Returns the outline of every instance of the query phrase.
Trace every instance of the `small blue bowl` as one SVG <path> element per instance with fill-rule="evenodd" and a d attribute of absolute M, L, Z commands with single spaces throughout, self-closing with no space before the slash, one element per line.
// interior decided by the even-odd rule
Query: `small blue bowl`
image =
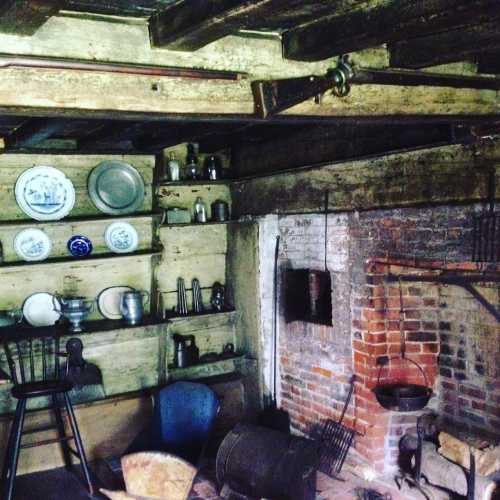
<path fill-rule="evenodd" d="M 68 240 L 67 247 L 72 256 L 77 257 L 85 257 L 91 254 L 92 250 L 93 250 L 93 246 L 91 242 L 87 237 L 79 235 L 75 235 Z"/>

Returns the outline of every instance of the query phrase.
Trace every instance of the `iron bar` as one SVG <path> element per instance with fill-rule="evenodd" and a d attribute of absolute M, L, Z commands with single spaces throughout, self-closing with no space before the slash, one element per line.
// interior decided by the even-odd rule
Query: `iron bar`
<path fill-rule="evenodd" d="M 445 74 L 426 72 L 414 70 L 395 70 L 397 69 L 384 70 L 365 68 L 354 69 L 354 76 L 350 79 L 350 83 L 363 84 L 394 85 L 409 86 L 431 86 L 491 90 L 500 90 L 500 78 L 494 77 L 485 77 Z"/>
<path fill-rule="evenodd" d="M 247 75 L 244 73 L 236 72 L 175 67 L 165 67 L 150 65 L 140 65 L 117 63 L 108 63 L 92 62 L 60 58 L 53 58 L 49 59 L 40 57 L 0 54 L 0 68 L 24 68 L 47 69 L 70 70 L 93 72 L 103 72 L 119 74 L 126 74 L 150 76 L 186 78 L 197 79 L 214 79 L 236 81 L 241 79 Z"/>
<path fill-rule="evenodd" d="M 477 289 L 472 286 L 472 283 L 485 282 L 500 282 L 500 275 L 482 275 L 478 274 L 470 275 L 439 275 L 429 276 L 407 275 L 394 275 L 390 274 L 386 278 L 388 282 L 402 281 L 409 282 L 428 282 L 459 286 L 469 292 L 496 320 L 500 322 L 500 310 L 488 301 Z"/>

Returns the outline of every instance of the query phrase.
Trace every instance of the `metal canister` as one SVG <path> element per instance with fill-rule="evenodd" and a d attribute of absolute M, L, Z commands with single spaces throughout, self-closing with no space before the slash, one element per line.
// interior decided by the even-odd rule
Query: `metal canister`
<path fill-rule="evenodd" d="M 211 204 L 212 220 L 218 222 L 224 222 L 229 220 L 229 208 L 227 202 L 220 200 L 216 200 Z"/>

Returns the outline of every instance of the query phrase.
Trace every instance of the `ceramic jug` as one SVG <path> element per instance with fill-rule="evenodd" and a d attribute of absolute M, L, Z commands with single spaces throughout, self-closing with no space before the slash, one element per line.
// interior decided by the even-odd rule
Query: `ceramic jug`
<path fill-rule="evenodd" d="M 147 291 L 135 290 L 127 291 L 122 294 L 120 305 L 120 311 L 124 319 L 129 324 L 133 326 L 141 322 L 144 311 L 144 298 L 146 299 L 145 304 L 149 301 L 149 294 Z"/>

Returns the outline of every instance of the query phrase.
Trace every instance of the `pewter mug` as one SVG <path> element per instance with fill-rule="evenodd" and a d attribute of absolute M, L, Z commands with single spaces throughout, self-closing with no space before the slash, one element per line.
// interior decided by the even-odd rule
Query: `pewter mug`
<path fill-rule="evenodd" d="M 9 326 L 14 325 L 12 324 L 20 323 L 23 317 L 22 311 L 18 309 L 13 309 L 9 310 L 0 310 L 0 327 Z"/>
<path fill-rule="evenodd" d="M 127 291 L 122 294 L 120 305 L 120 311 L 124 319 L 128 324 L 135 325 L 141 322 L 144 311 L 144 305 L 148 303 L 149 299 L 149 294 L 147 291 L 135 290 Z M 144 304 L 143 298 L 147 298 Z"/>

